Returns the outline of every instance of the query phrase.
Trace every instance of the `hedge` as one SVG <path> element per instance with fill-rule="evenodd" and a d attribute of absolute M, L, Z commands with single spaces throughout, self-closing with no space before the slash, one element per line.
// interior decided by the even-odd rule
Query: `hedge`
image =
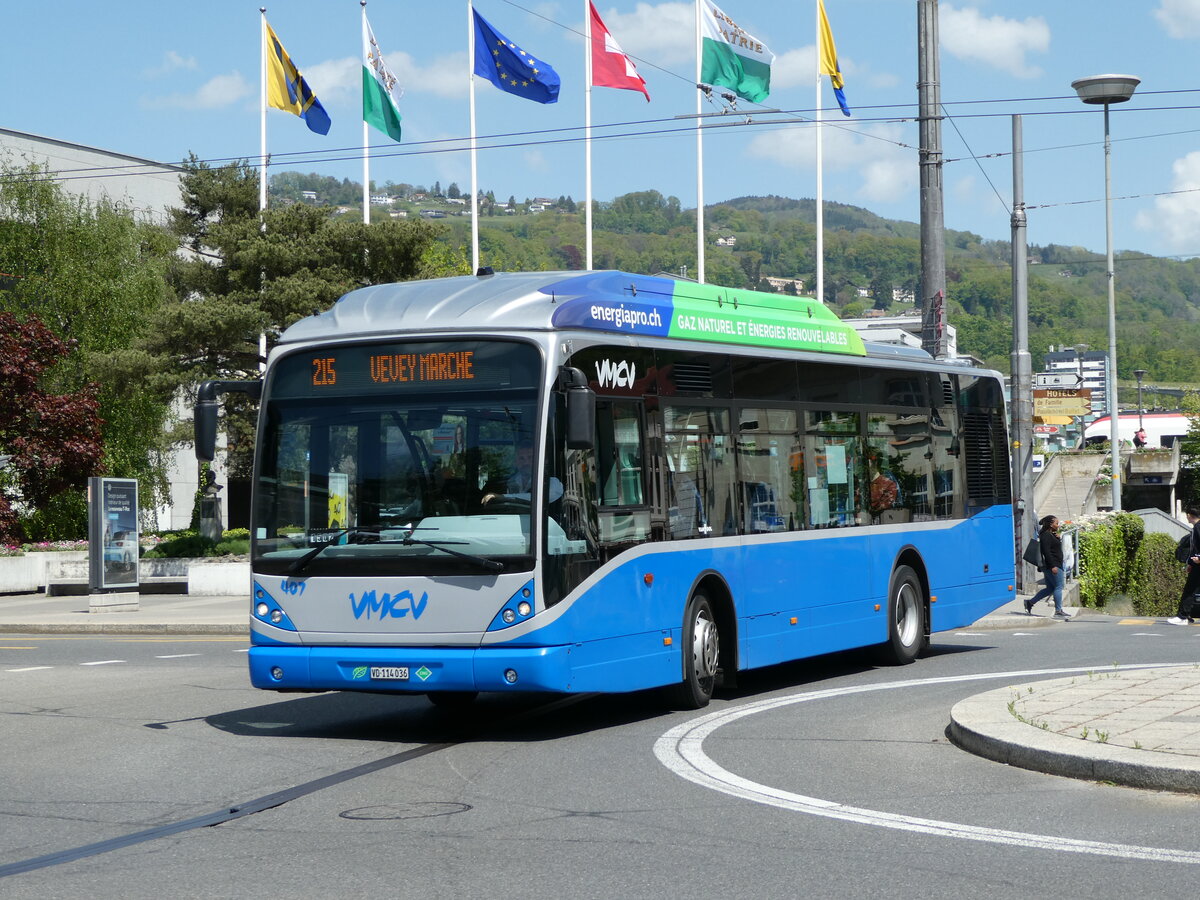
<path fill-rule="evenodd" d="M 1135 615 L 1152 616 L 1167 616 L 1175 613 L 1187 570 L 1174 557 L 1176 541 L 1166 534 L 1146 534 L 1141 517 L 1125 512 L 1092 517 L 1079 525 L 1079 579 L 1081 601 L 1085 607 L 1103 608 L 1109 599 L 1118 596 L 1130 597 Z"/>

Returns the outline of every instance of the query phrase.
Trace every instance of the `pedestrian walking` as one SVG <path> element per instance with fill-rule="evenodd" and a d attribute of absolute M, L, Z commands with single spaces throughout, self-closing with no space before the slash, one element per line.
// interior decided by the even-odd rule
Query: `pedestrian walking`
<path fill-rule="evenodd" d="M 1193 618 L 1196 612 L 1195 605 L 1195 597 L 1200 588 L 1200 505 L 1193 505 L 1185 508 L 1185 513 L 1192 528 L 1189 556 L 1187 562 L 1187 573 L 1176 616 L 1167 619 L 1168 623 L 1174 625 L 1185 625 L 1193 623 Z"/>
<path fill-rule="evenodd" d="M 1053 596 L 1055 608 L 1054 616 L 1058 618 L 1069 619 L 1071 615 L 1063 609 L 1062 598 L 1065 576 L 1062 543 L 1058 534 L 1059 520 L 1053 514 L 1042 518 L 1039 523 L 1039 541 L 1045 586 L 1025 603 L 1026 613 L 1032 615 L 1033 608 L 1040 600 Z"/>

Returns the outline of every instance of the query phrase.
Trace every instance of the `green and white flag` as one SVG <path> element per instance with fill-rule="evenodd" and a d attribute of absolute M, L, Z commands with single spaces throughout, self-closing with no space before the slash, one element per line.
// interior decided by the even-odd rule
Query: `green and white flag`
<path fill-rule="evenodd" d="M 738 96 L 753 102 L 761 102 L 769 95 L 770 69 L 775 56 L 766 46 L 743 29 L 710 0 L 699 0 L 701 21 L 701 83 L 725 87 L 734 91 Z"/>
<path fill-rule="evenodd" d="M 363 118 L 365 122 L 388 135 L 398 143 L 401 139 L 401 117 L 392 93 L 398 80 L 386 66 L 378 44 L 364 13 L 363 22 Z"/>

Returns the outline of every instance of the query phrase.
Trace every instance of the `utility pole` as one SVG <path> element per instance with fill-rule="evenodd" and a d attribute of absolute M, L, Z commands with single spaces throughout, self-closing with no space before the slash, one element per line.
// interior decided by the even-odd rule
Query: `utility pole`
<path fill-rule="evenodd" d="M 938 47 L 938 0 L 918 0 L 918 65 L 920 205 L 922 347 L 934 357 L 944 356 L 945 282 L 945 256 L 940 101 L 940 71 Z"/>
<path fill-rule="evenodd" d="M 1017 560 L 1018 586 L 1023 590 L 1034 583 L 1033 567 L 1021 559 L 1020 554 L 1028 540 L 1035 534 L 1034 525 L 1032 462 L 1032 369 L 1028 341 L 1027 221 L 1023 193 L 1023 144 L 1021 115 L 1013 115 L 1012 121 L 1013 185 L 1013 206 L 1011 224 L 1013 346 L 1011 362 L 1012 474 L 1016 531 L 1014 552 Z"/>

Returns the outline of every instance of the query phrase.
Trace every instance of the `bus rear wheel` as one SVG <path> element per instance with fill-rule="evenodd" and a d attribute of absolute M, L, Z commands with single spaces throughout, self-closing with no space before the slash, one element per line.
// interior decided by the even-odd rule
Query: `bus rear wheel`
<path fill-rule="evenodd" d="M 719 669 L 720 643 L 719 631 L 710 601 L 702 591 L 694 593 L 688 603 L 684 622 L 682 647 L 683 657 L 683 681 L 672 686 L 671 696 L 675 707 L 683 709 L 697 709 L 705 707 L 710 701 L 713 694 Z"/>
<path fill-rule="evenodd" d="M 886 662 L 897 665 L 909 664 L 917 658 L 925 644 L 925 606 L 923 590 L 919 579 L 913 569 L 907 566 L 900 566 L 893 572 L 888 593 L 888 640 L 881 648 Z"/>

